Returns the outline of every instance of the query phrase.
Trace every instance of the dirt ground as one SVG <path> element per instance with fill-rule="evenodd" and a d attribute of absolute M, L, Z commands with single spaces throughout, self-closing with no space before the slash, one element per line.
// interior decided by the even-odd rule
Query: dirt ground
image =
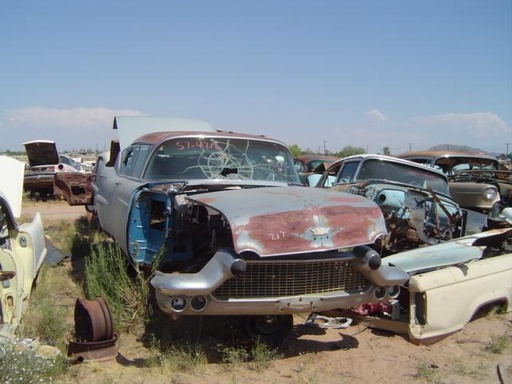
<path fill-rule="evenodd" d="M 412 344 L 403 336 L 370 329 L 363 323 L 355 324 L 345 329 L 326 329 L 304 325 L 305 317 L 295 315 L 294 330 L 279 350 L 280 357 L 276 358 L 267 368 L 248 363 L 240 364 L 210 363 L 199 366 L 192 370 L 171 370 L 164 367 L 148 368 L 144 363 L 149 355 L 148 344 L 144 340 L 142 331 L 121 335 L 117 343 L 120 352 L 117 358 L 102 362 L 90 361 L 72 366 L 65 382 L 73 381 L 85 384 L 120 383 L 214 383 L 218 384 L 263 382 L 270 383 L 381 383 L 503 383 L 512 384 L 512 351 L 511 344 L 502 354 L 492 353 L 487 349 L 493 339 L 506 335 L 510 340 L 512 333 L 512 313 L 505 315 L 492 315 L 472 321 L 462 330 L 434 344 L 419 346 Z M 71 221 L 86 214 L 83 207 L 71 207 L 59 202 L 33 203 L 24 204 L 23 217 L 30 217 L 37 211 L 41 212 L 44 222 L 63 219 Z M 204 323 L 182 320 L 176 322 L 170 321 L 162 327 L 198 326 L 197 335 L 202 335 L 202 326 L 212 320 L 204 318 Z M 223 331 L 223 324 L 213 326 L 210 338 Z"/>

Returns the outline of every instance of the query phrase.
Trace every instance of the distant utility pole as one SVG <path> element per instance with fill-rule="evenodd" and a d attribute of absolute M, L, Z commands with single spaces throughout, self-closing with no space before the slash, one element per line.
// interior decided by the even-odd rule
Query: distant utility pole
<path fill-rule="evenodd" d="M 506 143 L 506 153 L 507 157 L 509 153 L 509 144 L 511 143 Z"/>
<path fill-rule="evenodd" d="M 324 155 L 328 154 L 327 153 L 326 146 L 326 141 L 325 140 L 323 141 L 324 147 Z"/>

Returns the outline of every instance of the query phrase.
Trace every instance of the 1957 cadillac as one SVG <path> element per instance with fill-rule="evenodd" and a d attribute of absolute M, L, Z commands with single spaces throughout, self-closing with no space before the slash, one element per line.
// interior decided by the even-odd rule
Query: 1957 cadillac
<path fill-rule="evenodd" d="M 206 123 L 186 120 L 144 117 L 116 117 L 113 125 L 119 132 L 119 142 L 112 145 L 112 150 L 98 157 L 94 175 L 58 174 L 56 183 L 70 204 L 85 204 L 103 230 L 110 234 L 132 263 L 140 266 L 158 264 L 158 270 L 152 280 L 158 306 L 170 315 L 248 315 L 253 321 L 255 331 L 261 333 L 279 333 L 291 327 L 292 314 L 321 311 L 396 298 L 400 287 L 409 277 L 401 268 L 382 264 L 380 256 L 371 246 L 387 231 L 380 207 L 362 196 L 305 187 L 301 184 L 288 148 L 281 142 L 264 136 L 215 131 Z"/>

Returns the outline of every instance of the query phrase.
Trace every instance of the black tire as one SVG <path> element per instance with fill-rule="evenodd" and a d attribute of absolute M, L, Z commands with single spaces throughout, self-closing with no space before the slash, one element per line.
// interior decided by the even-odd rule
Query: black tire
<path fill-rule="evenodd" d="M 247 316 L 245 323 L 245 327 L 249 337 L 254 340 L 258 340 L 272 346 L 280 346 L 288 336 L 293 328 L 293 315 L 265 315 L 263 316 Z"/>

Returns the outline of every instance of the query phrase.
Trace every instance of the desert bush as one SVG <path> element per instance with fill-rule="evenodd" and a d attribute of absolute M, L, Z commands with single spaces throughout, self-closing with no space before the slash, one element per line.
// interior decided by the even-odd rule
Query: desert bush
<path fill-rule="evenodd" d="M 66 368 L 66 362 L 64 357 L 60 355 L 51 358 L 39 356 L 34 349 L 16 344 L 0 344 L 0 382 L 6 384 L 21 384 L 44 383 L 52 383 L 53 379 L 65 372 Z"/>
<path fill-rule="evenodd" d="M 261 372 L 266 369 L 270 367 L 274 361 L 281 357 L 282 357 L 276 348 L 273 348 L 266 343 L 257 338 L 255 344 L 252 346 L 251 351 L 252 363 L 251 361 L 252 368 L 258 372 Z"/>
<path fill-rule="evenodd" d="M 438 384 L 442 383 L 440 376 L 438 367 L 434 364 L 430 364 L 422 360 L 417 363 L 415 378 L 418 379 L 424 380 L 428 383 L 433 384 Z"/>
<path fill-rule="evenodd" d="M 511 340 L 511 336 L 507 334 L 502 334 L 504 335 L 493 335 L 485 347 L 485 350 L 494 354 L 502 354 L 512 345 Z"/>
<path fill-rule="evenodd" d="M 158 367 L 168 372 L 176 372 L 199 373 L 208 363 L 205 351 L 201 345 L 185 343 L 178 346 L 172 345 L 166 347 L 162 345 L 158 339 L 154 335 L 151 339 L 150 356 L 146 361 L 146 367 Z"/>
<path fill-rule="evenodd" d="M 143 325 L 149 318 L 152 312 L 149 303 L 150 292 L 149 276 L 142 271 L 127 264 L 125 257 L 119 247 L 111 244 L 93 247 L 90 254 L 85 260 L 85 285 L 84 290 L 87 298 L 92 300 L 100 296 L 106 300 L 112 313 L 114 324 L 117 329 L 128 331 L 133 327 Z"/>

